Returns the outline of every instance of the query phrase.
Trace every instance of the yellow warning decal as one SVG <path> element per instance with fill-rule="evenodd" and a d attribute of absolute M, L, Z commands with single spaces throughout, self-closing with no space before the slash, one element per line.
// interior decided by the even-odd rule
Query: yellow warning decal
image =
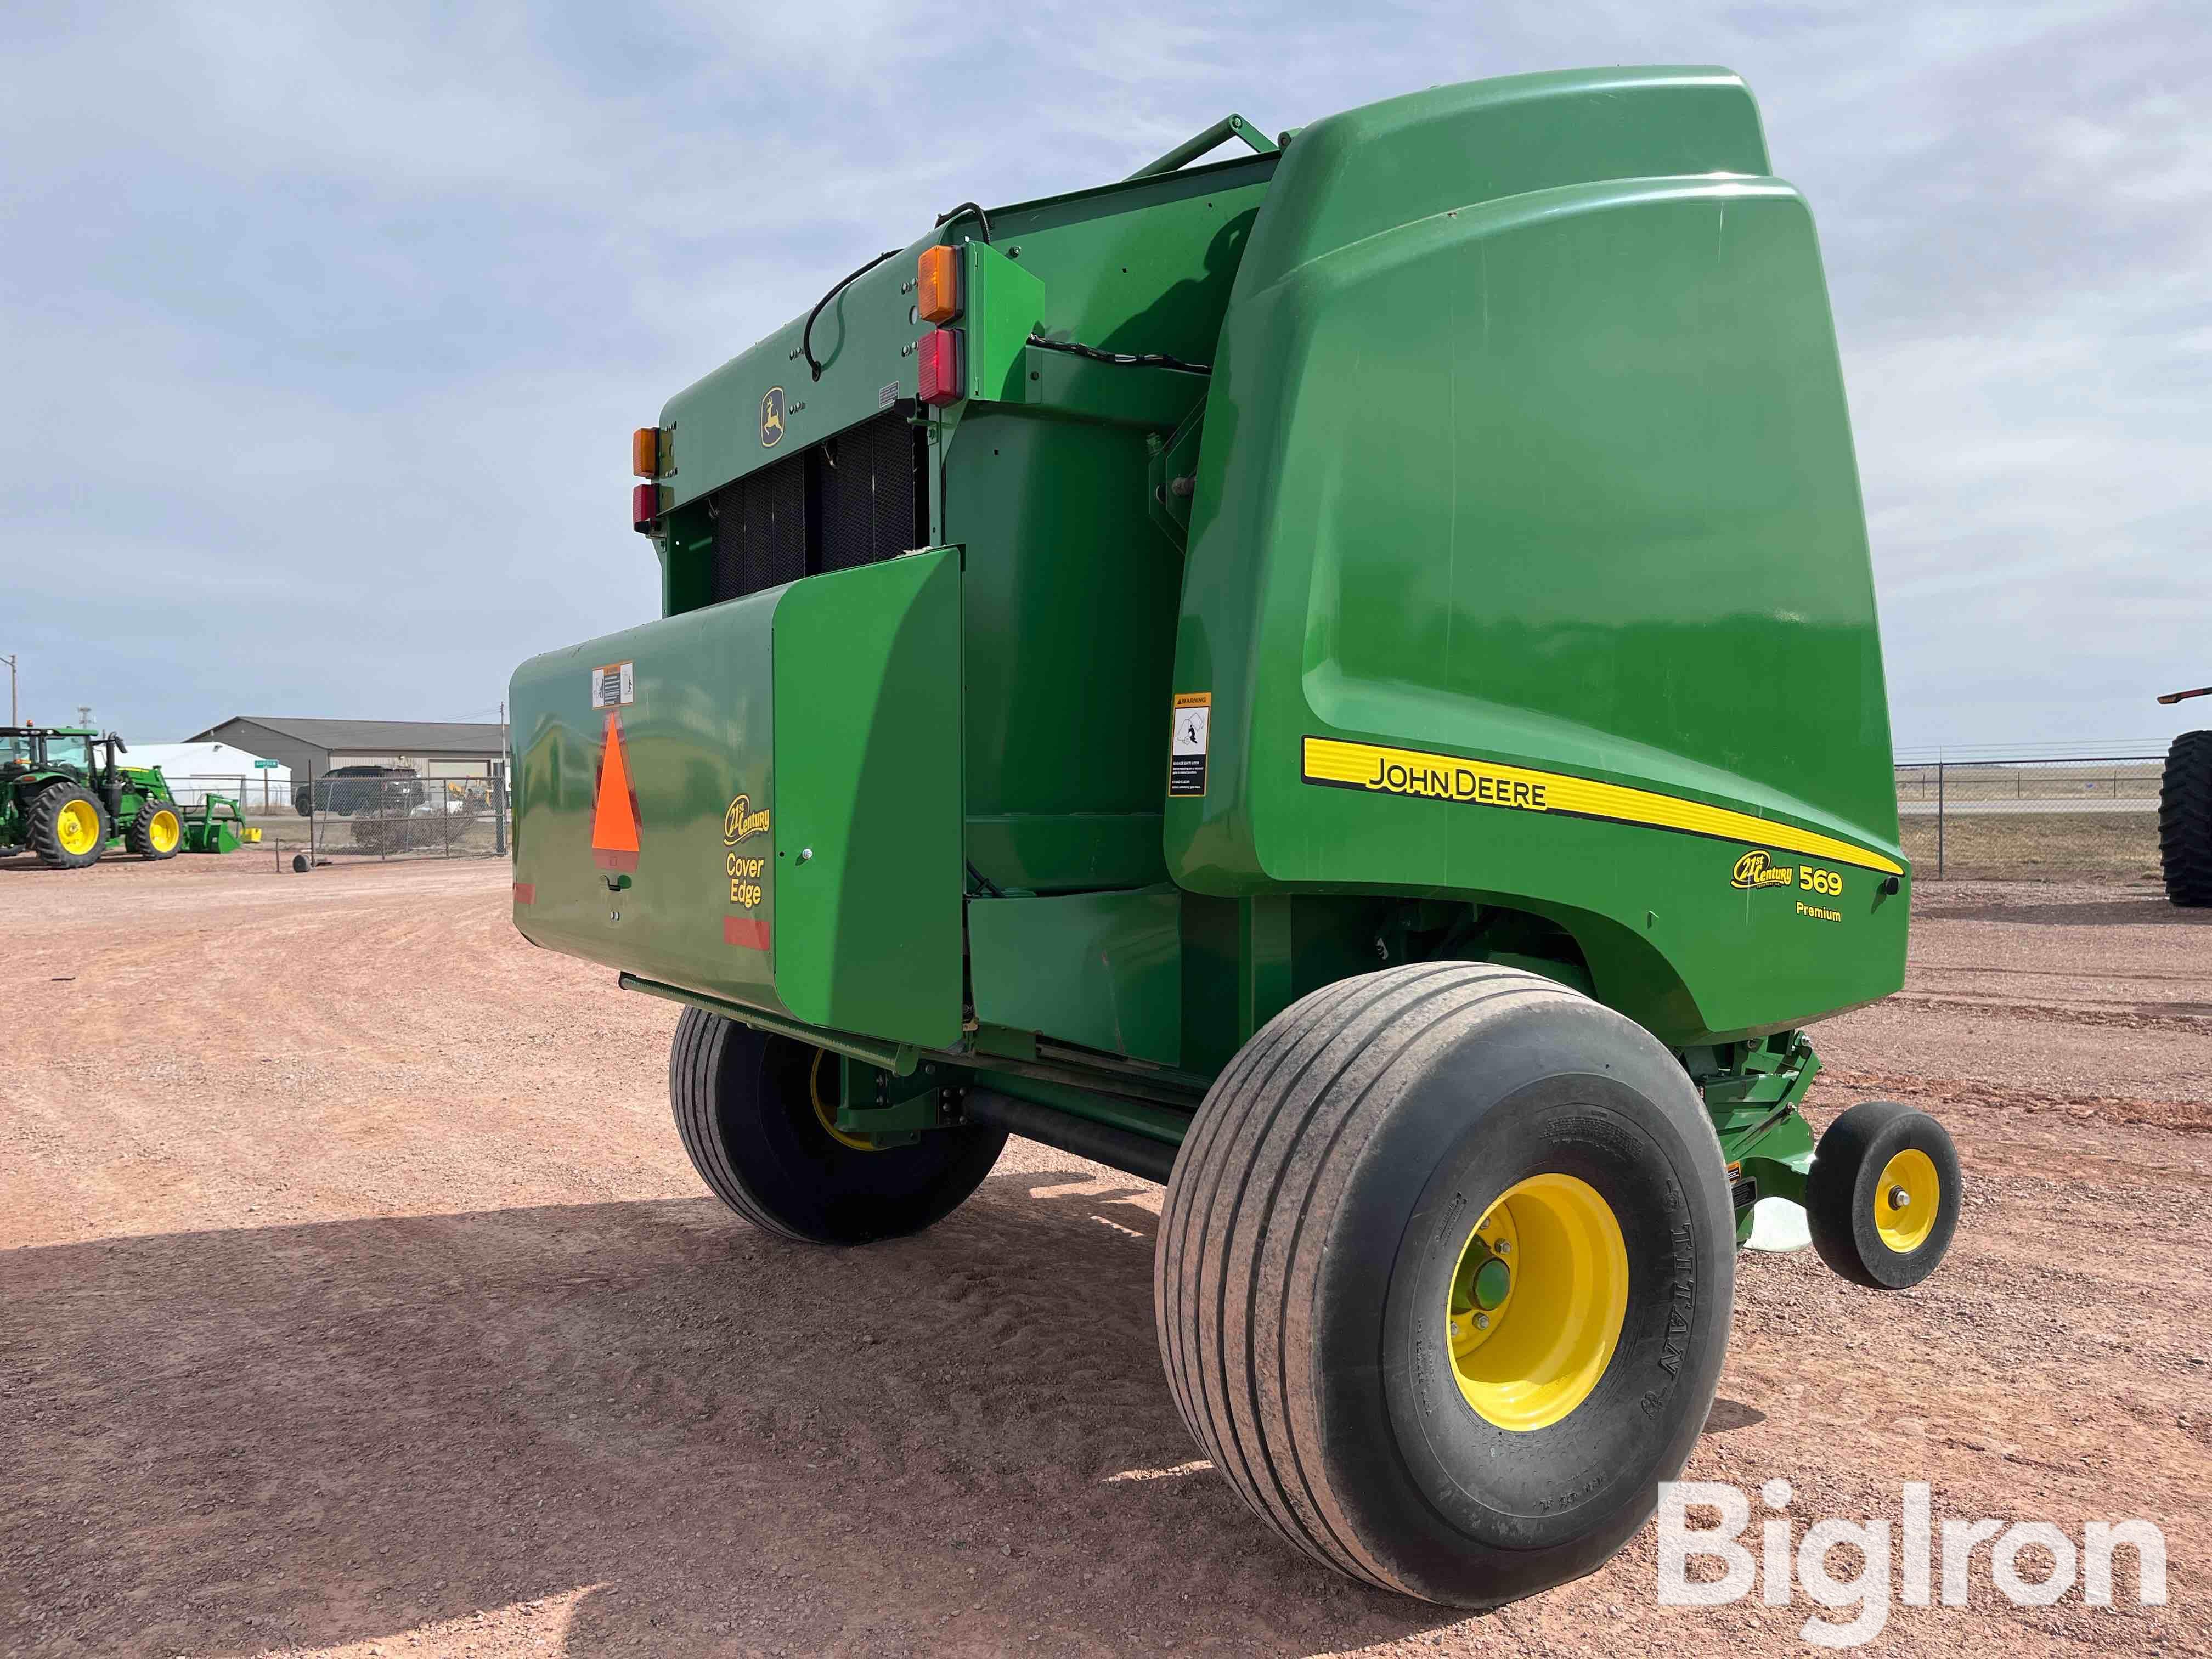
<path fill-rule="evenodd" d="M 1902 866 L 1885 857 L 1833 837 L 1773 820 L 1645 790 L 1484 760 L 1307 736 L 1303 739 L 1302 775 L 1304 781 L 1323 786 L 1576 817 L 1691 834 L 1808 854 L 1888 874 L 1902 874 Z"/>

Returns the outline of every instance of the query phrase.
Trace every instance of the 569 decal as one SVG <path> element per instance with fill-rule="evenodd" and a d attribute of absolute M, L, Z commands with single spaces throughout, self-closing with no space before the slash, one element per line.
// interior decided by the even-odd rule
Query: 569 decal
<path fill-rule="evenodd" d="M 1753 849 L 1740 855 L 1729 877 L 1732 886 L 1748 890 L 1771 888 L 1798 891 L 1824 897 L 1841 896 L 1845 881 L 1840 871 L 1808 864 L 1798 865 L 1776 864 L 1768 850 Z M 1800 901 L 1797 912 L 1823 921 L 1841 921 L 1839 913 L 1820 907 L 1809 907 Z"/>

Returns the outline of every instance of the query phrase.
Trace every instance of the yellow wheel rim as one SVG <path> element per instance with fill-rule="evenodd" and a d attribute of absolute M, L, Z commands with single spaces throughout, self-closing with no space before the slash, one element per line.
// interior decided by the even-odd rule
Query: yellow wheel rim
<path fill-rule="evenodd" d="M 149 824 L 148 834 L 149 845 L 157 853 L 166 854 L 175 850 L 181 838 L 180 822 L 174 812 L 164 810 L 155 812 Z"/>
<path fill-rule="evenodd" d="M 1601 1378 L 1619 1344 L 1627 1304 L 1628 1266 L 1623 1234 L 1609 1204 L 1587 1182 L 1563 1174 L 1543 1174 L 1520 1182 L 1503 1194 L 1477 1224 L 1462 1249 L 1446 1299 L 1448 1338 L 1455 1377 L 1467 1404 L 1488 1423 L 1510 1431 L 1534 1431 L 1560 1422 L 1581 1405 Z"/>
<path fill-rule="evenodd" d="M 814 1114 L 823 1130 L 836 1142 L 855 1151 L 873 1152 L 881 1150 L 867 1139 L 852 1134 L 839 1128 L 835 1121 L 835 1109 L 823 1100 L 820 1085 L 821 1068 L 828 1052 L 817 1049 L 810 1071 L 809 1091 Z"/>
<path fill-rule="evenodd" d="M 80 855 L 95 848 L 100 840 L 99 814 L 95 806 L 88 801 L 70 801 L 61 808 L 57 817 L 57 836 L 63 849 L 71 856 Z"/>
<path fill-rule="evenodd" d="M 1936 1165 L 1924 1152 L 1908 1148 L 1894 1155 L 1883 1167 L 1872 1200 L 1876 1231 L 1885 1247 L 1897 1254 L 1911 1254 L 1925 1243 L 1936 1224 L 1941 1197 L 1941 1182 Z"/>

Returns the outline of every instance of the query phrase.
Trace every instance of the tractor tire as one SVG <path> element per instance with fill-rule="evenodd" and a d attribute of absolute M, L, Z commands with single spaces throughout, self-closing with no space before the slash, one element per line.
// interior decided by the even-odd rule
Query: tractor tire
<path fill-rule="evenodd" d="M 2160 808 L 2160 844 L 2164 884 L 2170 902 L 2183 908 L 2212 907 L 2212 731 L 2197 731 L 2177 735 L 2170 746 L 2162 774 Z"/>
<path fill-rule="evenodd" d="M 34 797 L 27 816 L 27 845 L 48 867 L 78 868 L 89 866 L 100 860 L 110 834 L 110 821 L 99 799 L 85 787 L 68 781 L 57 781 Z"/>
<path fill-rule="evenodd" d="M 126 850 L 148 860 L 164 860 L 176 856 L 185 842 L 182 816 L 172 801 L 149 799 L 143 804 L 139 811 L 124 834 Z"/>
<path fill-rule="evenodd" d="M 1962 1195 L 1961 1168 L 1952 1138 L 1934 1118 L 1896 1102 L 1863 1102 L 1847 1109 L 1823 1133 L 1807 1179 L 1804 1203 L 1813 1244 L 1823 1261 L 1838 1275 L 1869 1289 L 1902 1290 L 1921 1282 L 1940 1264 L 1954 1236 Z"/>
<path fill-rule="evenodd" d="M 858 1244 L 915 1233 L 942 1219 L 969 1196 L 992 1170 L 1007 1139 L 1005 1131 L 976 1126 L 927 1131 L 915 1145 L 878 1149 L 836 1129 L 817 1091 L 826 1072 L 834 1079 L 834 1057 L 809 1044 L 767 1034 L 697 1008 L 685 1008 L 671 1047 L 670 1091 L 676 1125 L 691 1163 L 708 1188 L 732 1211 L 761 1228 L 803 1243 Z"/>
<path fill-rule="evenodd" d="M 1732 1311 L 1735 1232 L 1723 1159 L 1702 1101 L 1674 1057 L 1636 1024 L 1551 979 L 1481 963 L 1429 963 L 1351 978 L 1308 995 L 1262 1028 L 1209 1091 L 1174 1167 L 1155 1251 L 1156 1317 L 1164 1363 L 1185 1424 L 1249 1504 L 1294 1547 L 1357 1580 L 1450 1607 L 1493 1607 L 1589 1573 L 1609 1559 L 1655 1512 L 1657 1484 L 1679 1474 L 1704 1425 L 1720 1376 Z"/>

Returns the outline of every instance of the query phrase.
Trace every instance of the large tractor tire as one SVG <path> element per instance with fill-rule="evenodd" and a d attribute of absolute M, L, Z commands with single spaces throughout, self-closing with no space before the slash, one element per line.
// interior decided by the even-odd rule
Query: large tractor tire
<path fill-rule="evenodd" d="M 800 1242 L 854 1245 L 917 1232 L 941 1219 L 967 1198 L 989 1173 L 1005 1145 L 1006 1131 L 978 1126 L 928 1131 L 914 1145 L 879 1148 L 837 1129 L 833 1120 L 837 1063 L 824 1050 L 689 1007 L 679 1020 L 670 1054 L 670 1090 L 675 1121 L 687 1153 L 706 1184 L 730 1208 L 757 1226 Z"/>
<path fill-rule="evenodd" d="M 109 821 L 99 799 L 86 788 L 65 781 L 50 785 L 33 799 L 27 814 L 27 843 L 45 865 L 58 868 L 81 868 L 98 862 L 110 833 Z"/>
<path fill-rule="evenodd" d="M 175 805 L 169 800 L 146 800 L 126 830 L 124 840 L 127 850 L 148 860 L 163 860 L 176 856 L 185 840 L 182 817 Z"/>
<path fill-rule="evenodd" d="M 1438 962 L 1346 980 L 1305 997 L 1258 1032 L 1210 1091 L 1174 1168 L 1155 1254 L 1156 1316 L 1165 1367 L 1185 1423 L 1253 1508 L 1297 1547 L 1356 1579 L 1452 1607 L 1495 1606 L 1590 1572 L 1613 1556 L 1655 1511 L 1656 1484 L 1680 1473 L 1708 1415 L 1724 1355 L 1733 1304 L 1734 1223 L 1723 1161 L 1706 1112 L 1680 1065 L 1644 1030 L 1565 986 L 1511 968 Z"/>
<path fill-rule="evenodd" d="M 1941 1263 L 1954 1236 L 1962 1196 L 1961 1165 L 1950 1135 L 1936 1119 L 1896 1102 L 1863 1102 L 1847 1109 L 1822 1133 L 1807 1182 L 1804 1201 L 1813 1245 L 1824 1261 L 1837 1273 L 1867 1288 L 1901 1290 L 1921 1282 Z"/>
<path fill-rule="evenodd" d="M 2212 730 L 2181 733 L 2171 744 L 2162 774 L 2160 810 L 2160 836 L 2162 870 L 2166 896 L 2174 905 L 2197 908 L 2212 905 Z"/>

